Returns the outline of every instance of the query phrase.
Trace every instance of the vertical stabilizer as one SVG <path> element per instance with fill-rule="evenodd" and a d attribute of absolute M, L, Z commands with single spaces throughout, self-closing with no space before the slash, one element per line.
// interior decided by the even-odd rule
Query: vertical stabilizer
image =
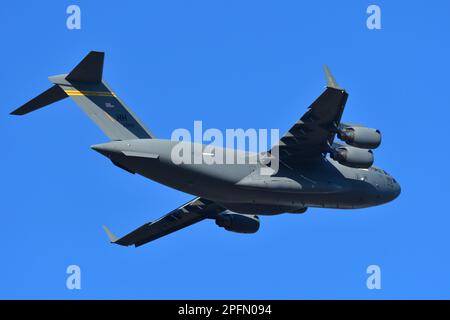
<path fill-rule="evenodd" d="M 53 82 L 54 86 L 14 111 L 10 114 L 17 115 L 23 115 L 58 101 L 67 97 L 71 97 L 77 104 L 102 131 L 112 140 L 149 139 L 154 138 L 153 134 L 149 131 L 137 117 L 115 93 L 111 89 L 102 78 L 103 71 L 104 53 L 92 51 L 68 74 L 49 77 L 49 80 Z"/>

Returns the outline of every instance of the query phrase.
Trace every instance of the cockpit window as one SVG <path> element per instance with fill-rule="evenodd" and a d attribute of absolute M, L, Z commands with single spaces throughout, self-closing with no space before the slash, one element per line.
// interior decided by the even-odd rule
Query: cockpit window
<path fill-rule="evenodd" d="M 370 169 L 374 171 L 382 174 L 383 172 L 384 171 L 378 168 L 372 167 Z"/>

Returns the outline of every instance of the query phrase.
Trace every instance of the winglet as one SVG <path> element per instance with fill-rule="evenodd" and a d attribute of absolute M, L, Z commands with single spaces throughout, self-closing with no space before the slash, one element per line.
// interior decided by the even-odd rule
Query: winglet
<path fill-rule="evenodd" d="M 104 225 L 102 226 L 107 235 L 111 242 L 112 243 L 116 243 L 118 240 L 118 238 L 111 232 L 107 226 Z"/>
<path fill-rule="evenodd" d="M 327 65 L 323 65 L 327 81 L 327 87 L 338 89 L 342 90 L 342 88 L 338 85 L 330 71 Z"/>

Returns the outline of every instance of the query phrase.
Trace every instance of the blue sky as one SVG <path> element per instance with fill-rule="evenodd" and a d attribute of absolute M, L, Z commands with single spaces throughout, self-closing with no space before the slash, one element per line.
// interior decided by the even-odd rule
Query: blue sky
<path fill-rule="evenodd" d="M 3 48 L 0 78 L 2 103 L 0 121 L 2 140 L 1 227 L 0 298 L 118 298 L 179 299 L 250 298 L 263 299 L 340 298 L 374 299 L 391 298 L 450 298 L 449 213 L 447 204 L 449 171 L 446 167 L 449 108 L 448 82 L 450 47 L 448 40 L 450 4 L 446 1 L 376 1 L 382 12 L 382 30 L 367 30 L 366 24 L 368 0 L 342 4 L 335 1 L 156 1 L 43 1 L 3 3 L 0 12 Z M 343 120 L 379 128 L 383 133 L 383 143 L 375 153 L 375 163 L 393 175 L 402 184 L 402 194 L 396 201 L 379 207 L 350 211 L 311 209 L 304 215 L 282 215 L 262 218 L 262 227 L 256 235 L 229 234 L 209 220 L 137 249 L 110 245 L 100 226 L 107 223 L 119 236 L 170 211 L 193 197 L 116 168 L 88 146 L 108 140 L 69 99 L 24 117 L 11 117 L 8 113 L 50 86 L 46 76 L 68 72 L 91 50 L 106 51 L 104 78 L 158 137 L 169 138 L 175 128 L 192 128 L 194 120 L 202 120 L 205 128 L 278 128 L 284 133 L 324 89 L 322 64 L 327 62 L 339 83 L 350 93 Z M 82 290 L 66 290 L 66 267 L 72 264 L 81 266 Z M 382 290 L 366 289 L 367 265 L 380 265 L 382 273 Z M 66 8 L 73 3 L 81 7 L 81 30 L 66 29 Z"/>

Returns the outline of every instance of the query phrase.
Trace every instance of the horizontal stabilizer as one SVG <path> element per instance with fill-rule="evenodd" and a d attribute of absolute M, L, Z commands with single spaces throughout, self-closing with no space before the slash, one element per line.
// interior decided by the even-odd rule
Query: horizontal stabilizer
<path fill-rule="evenodd" d="M 70 82 L 96 83 L 102 82 L 103 65 L 104 61 L 104 52 L 98 52 L 92 51 L 67 75 L 66 79 Z"/>
<path fill-rule="evenodd" d="M 31 112 L 68 97 L 64 90 L 60 88 L 61 87 L 57 85 L 52 86 L 52 87 L 23 105 L 10 113 L 12 115 L 24 115 Z"/>

